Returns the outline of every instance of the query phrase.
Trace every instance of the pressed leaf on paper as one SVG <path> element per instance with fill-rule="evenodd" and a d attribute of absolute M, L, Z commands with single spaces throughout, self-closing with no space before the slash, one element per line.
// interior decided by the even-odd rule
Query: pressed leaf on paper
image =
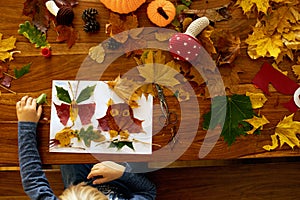
<path fill-rule="evenodd" d="M 264 103 L 268 100 L 267 99 L 263 93 L 256 93 L 246 92 L 246 96 L 249 96 L 250 98 L 250 100 L 252 104 L 253 109 L 257 109 L 263 107 Z"/>
<path fill-rule="evenodd" d="M 251 102 L 249 97 L 244 95 L 239 95 L 233 94 L 235 95 L 223 97 L 219 96 L 212 98 L 212 104 L 211 111 L 205 114 L 204 115 L 203 129 L 207 130 L 209 129 L 213 130 L 218 126 L 223 125 L 221 135 L 229 146 L 235 141 L 238 136 L 242 135 L 246 135 L 247 131 L 251 130 L 251 125 L 243 121 L 246 119 L 252 119 L 255 115 L 252 108 Z M 225 114 L 221 112 L 226 112 L 226 117 L 223 119 L 219 116 Z M 215 116 L 212 116 L 212 112 L 214 112 Z"/>
<path fill-rule="evenodd" d="M 135 92 L 141 87 L 142 83 L 141 85 L 140 83 L 127 78 L 121 78 L 119 75 L 115 80 L 111 81 L 108 81 L 107 83 L 110 88 L 131 107 L 134 108 L 138 107 L 138 105 L 137 100 L 141 97 Z"/>
<path fill-rule="evenodd" d="M 98 130 L 94 130 L 93 127 L 94 126 L 89 126 L 86 130 L 83 128 L 81 128 L 78 134 L 78 135 L 81 141 L 82 139 L 86 147 L 90 147 L 92 141 L 95 142 L 101 142 L 106 140 L 105 136 L 101 134 L 102 133 Z"/>
<path fill-rule="evenodd" d="M 292 114 L 288 116 L 283 117 L 285 118 L 277 124 L 274 135 L 271 135 L 272 141 L 272 145 L 267 145 L 263 146 L 264 149 L 269 151 L 272 150 L 276 149 L 279 145 L 280 142 L 280 147 L 282 147 L 285 143 L 293 149 L 296 146 L 300 147 L 300 143 L 297 134 L 300 134 L 300 122 L 298 121 L 294 121 L 293 118 L 294 114 Z"/>
<path fill-rule="evenodd" d="M 254 117 L 250 119 L 246 119 L 243 121 L 247 122 L 253 126 L 253 128 L 249 131 L 247 131 L 247 134 L 253 134 L 257 129 L 270 122 L 264 117 L 266 116 L 258 117 L 254 116 Z"/>

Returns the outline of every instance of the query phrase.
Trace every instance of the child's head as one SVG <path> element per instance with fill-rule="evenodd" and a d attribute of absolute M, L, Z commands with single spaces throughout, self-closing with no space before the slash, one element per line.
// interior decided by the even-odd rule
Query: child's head
<path fill-rule="evenodd" d="M 87 200 L 85 199 L 92 200 L 108 200 L 108 198 L 96 188 L 89 186 L 84 183 L 81 183 L 77 185 L 73 185 L 64 190 L 64 192 L 58 197 L 62 200 Z"/>

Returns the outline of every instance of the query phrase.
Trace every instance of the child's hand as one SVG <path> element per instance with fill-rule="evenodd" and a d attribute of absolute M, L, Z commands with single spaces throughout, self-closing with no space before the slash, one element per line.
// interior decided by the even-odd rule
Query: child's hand
<path fill-rule="evenodd" d="M 94 179 L 93 184 L 100 184 L 114 180 L 120 178 L 123 174 L 125 170 L 125 167 L 111 161 L 105 161 L 94 165 L 91 171 L 87 177 L 87 179 L 90 179 L 96 177 L 100 177 L 95 180 Z"/>
<path fill-rule="evenodd" d="M 37 110 L 36 105 L 37 107 L 36 99 L 32 98 L 33 97 L 23 96 L 21 100 L 16 103 L 16 108 L 18 121 L 37 122 L 38 122 L 41 116 L 42 112 L 42 107 L 40 104 Z"/>

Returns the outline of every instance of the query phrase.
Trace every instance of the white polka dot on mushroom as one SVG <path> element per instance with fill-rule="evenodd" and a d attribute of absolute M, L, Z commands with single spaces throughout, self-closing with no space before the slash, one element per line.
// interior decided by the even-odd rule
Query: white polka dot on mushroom
<path fill-rule="evenodd" d="M 193 48 L 196 48 L 196 45 L 194 45 Z"/>
<path fill-rule="evenodd" d="M 184 42 L 184 46 L 187 46 L 187 44 L 188 43 Z"/>
<path fill-rule="evenodd" d="M 176 37 L 177 40 L 181 40 L 180 39 L 179 35 L 178 37 Z"/>
<path fill-rule="evenodd" d="M 190 54 L 192 52 L 189 51 L 186 53 Z"/>
<path fill-rule="evenodd" d="M 180 54 L 180 51 L 177 51 L 178 54 Z"/>

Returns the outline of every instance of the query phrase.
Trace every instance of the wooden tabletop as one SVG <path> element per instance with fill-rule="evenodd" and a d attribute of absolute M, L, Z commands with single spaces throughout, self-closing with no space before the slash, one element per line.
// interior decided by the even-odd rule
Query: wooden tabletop
<path fill-rule="evenodd" d="M 74 45 L 70 49 L 65 42 L 56 42 L 57 35 L 52 24 L 47 32 L 47 39 L 51 46 L 52 54 L 50 58 L 41 57 L 41 48 L 36 48 L 23 36 L 18 33 L 19 24 L 33 20 L 29 17 L 22 15 L 23 3 L 17 0 L 8 0 L 1 6 L 0 19 L 0 31 L 3 35 L 3 39 L 13 36 L 17 38 L 16 49 L 22 52 L 14 54 L 14 60 L 9 62 L 11 72 L 15 67 L 19 68 L 31 62 L 30 72 L 19 79 L 13 80 L 10 89 L 17 94 L 1 89 L 0 102 L 0 164 L 18 164 L 17 149 L 17 120 L 15 112 L 15 104 L 22 96 L 27 95 L 37 97 L 42 93 L 47 93 L 49 105 L 44 105 L 43 115 L 38 128 L 38 139 L 41 157 L 44 164 L 77 163 L 85 162 L 93 163 L 99 160 L 136 161 L 173 161 L 177 160 L 188 161 L 199 160 L 199 152 L 203 145 L 207 131 L 203 129 L 203 114 L 210 110 L 211 100 L 200 96 L 191 99 L 181 105 L 184 109 L 180 110 L 177 100 L 171 93 L 167 93 L 167 100 L 171 111 L 176 111 L 180 115 L 189 116 L 177 127 L 182 127 L 178 133 L 178 140 L 173 147 L 169 144 L 171 126 L 160 128 L 157 117 L 161 114 L 158 99 L 154 97 L 153 137 L 153 155 L 121 155 L 99 154 L 95 155 L 89 154 L 49 153 L 49 139 L 52 80 L 75 80 L 82 64 L 88 61 L 88 52 L 90 48 L 99 44 L 110 37 L 105 32 L 105 26 L 108 22 L 110 11 L 101 3 L 97 0 L 78 0 L 79 4 L 74 7 L 75 17 L 72 25 L 79 33 L 79 37 Z M 248 135 L 238 137 L 232 145 L 228 146 L 221 136 L 213 147 L 203 159 L 230 159 L 299 156 L 299 150 L 297 146 L 293 150 L 285 145 L 270 152 L 263 149 L 264 145 L 271 144 L 270 135 L 274 134 L 274 127 L 286 116 L 292 114 L 280 104 L 289 100 L 292 96 L 280 94 L 273 89 L 264 107 L 259 111 L 271 122 L 265 126 L 260 135 Z M 252 92 L 262 92 L 258 89 L 251 86 L 251 81 L 265 61 L 269 59 L 260 59 L 254 60 L 250 59 L 246 52 L 246 46 L 242 45 L 241 52 L 234 62 L 233 66 L 238 66 L 241 71 L 238 75 L 240 80 L 235 86 L 239 88 L 236 93 L 245 94 L 244 88 L 251 88 Z M 237 8 L 232 12 L 232 18 L 226 21 L 216 22 L 214 28 L 227 30 L 240 37 L 242 42 L 252 30 L 251 26 L 255 25 L 256 19 L 243 15 L 241 9 Z M 121 55 L 108 66 L 99 80 L 114 80 L 119 74 L 123 74 L 137 65 L 135 61 L 131 56 Z M 101 26 L 98 33 L 87 33 L 83 31 L 83 22 L 81 15 L 83 10 L 91 7 L 97 9 L 100 14 L 98 20 Z M 214 0 L 202 1 L 194 0 L 191 8 L 198 9 L 216 8 L 229 3 L 229 0 Z M 146 16 L 147 4 L 151 1 L 147 1 L 135 12 L 139 20 L 139 27 L 155 27 Z M 197 118 L 191 102 L 195 102 L 199 105 L 200 119 Z M 280 66 L 283 70 L 291 71 L 289 61 L 284 61 Z M 221 74 L 225 76 L 227 72 L 225 68 Z M 295 112 L 295 119 L 299 118 L 299 114 Z M 189 127 L 195 127 L 196 131 L 191 131 Z M 167 29 L 174 29 L 168 25 Z M 290 77 L 295 81 L 295 77 Z"/>

